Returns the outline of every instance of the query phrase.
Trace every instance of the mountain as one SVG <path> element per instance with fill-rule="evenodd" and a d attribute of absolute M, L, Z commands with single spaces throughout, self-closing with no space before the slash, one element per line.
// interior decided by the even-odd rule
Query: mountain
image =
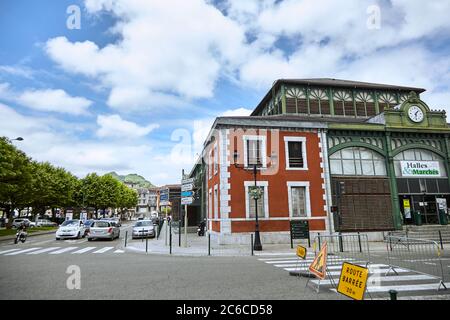
<path fill-rule="evenodd" d="M 137 174 L 119 175 L 115 172 L 111 172 L 107 174 L 109 174 L 113 176 L 116 179 L 122 182 L 127 183 L 137 183 L 139 187 L 148 188 L 155 187 L 152 183 L 148 181 L 143 177 Z"/>

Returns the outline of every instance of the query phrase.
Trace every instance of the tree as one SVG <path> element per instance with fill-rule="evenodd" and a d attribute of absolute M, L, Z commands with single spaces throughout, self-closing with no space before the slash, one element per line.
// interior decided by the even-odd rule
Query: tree
<path fill-rule="evenodd" d="M 11 227 L 14 209 L 27 205 L 30 201 L 30 195 L 29 191 L 31 184 L 31 160 L 27 157 L 25 153 L 19 150 L 5 137 L 0 137 L 0 206 L 5 208 L 8 220 L 7 228 Z"/>

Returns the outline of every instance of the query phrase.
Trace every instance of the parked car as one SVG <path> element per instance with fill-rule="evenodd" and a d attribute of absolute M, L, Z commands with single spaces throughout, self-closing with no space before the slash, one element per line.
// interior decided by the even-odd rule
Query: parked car
<path fill-rule="evenodd" d="M 15 218 L 12 224 L 12 228 L 16 228 L 20 226 L 23 222 L 27 228 L 30 227 L 31 223 L 32 222 L 28 219 L 24 218 L 17 218 L 16 220 Z"/>
<path fill-rule="evenodd" d="M 120 229 L 114 222 L 102 220 L 96 220 L 98 221 L 94 221 L 90 228 L 90 230 L 87 236 L 88 241 L 92 241 L 94 239 L 108 239 L 112 241 L 113 240 L 120 237 Z"/>
<path fill-rule="evenodd" d="M 85 231 L 85 235 L 86 235 L 90 232 L 90 228 L 95 221 L 96 220 L 91 220 L 93 219 L 84 221 Z"/>
<path fill-rule="evenodd" d="M 78 219 L 73 219 L 75 220 L 67 220 L 62 223 L 59 227 L 56 233 L 56 240 L 58 240 L 62 238 L 76 238 L 78 239 L 82 237 L 85 237 L 85 227 L 83 221 L 82 221 Z"/>
<path fill-rule="evenodd" d="M 156 234 L 154 225 L 152 221 L 150 220 L 139 220 L 141 221 L 137 221 L 133 227 L 132 232 L 132 239 L 140 238 L 145 237 L 149 237 L 154 238 Z"/>
<path fill-rule="evenodd" d="M 109 220 L 113 222 L 119 227 L 121 227 L 121 222 L 119 218 L 112 218 Z"/>
<path fill-rule="evenodd" d="M 56 227 L 57 225 L 56 223 L 51 221 L 47 219 L 38 219 L 36 222 L 36 226 L 41 227 Z"/>

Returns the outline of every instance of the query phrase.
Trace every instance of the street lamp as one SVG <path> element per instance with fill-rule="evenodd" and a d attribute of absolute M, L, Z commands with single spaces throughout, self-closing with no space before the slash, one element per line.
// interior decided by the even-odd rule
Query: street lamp
<path fill-rule="evenodd" d="M 262 246 L 260 238 L 259 225 L 258 210 L 258 206 L 257 202 L 262 196 L 261 189 L 257 187 L 257 169 L 263 166 L 258 158 L 255 163 L 253 163 L 254 187 L 250 192 L 250 196 L 255 202 L 255 241 L 253 247 L 254 251 L 262 251 Z M 240 166 L 237 164 L 239 155 L 236 149 L 233 155 L 235 168 L 239 168 L 246 169 L 245 165 Z M 276 154 L 272 154 L 271 158 L 271 164 L 273 165 L 276 158 Z"/>

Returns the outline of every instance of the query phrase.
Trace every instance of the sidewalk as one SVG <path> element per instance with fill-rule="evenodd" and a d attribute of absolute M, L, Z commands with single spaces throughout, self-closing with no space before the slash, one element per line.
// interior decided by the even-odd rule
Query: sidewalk
<path fill-rule="evenodd" d="M 179 245 L 179 237 L 178 233 L 174 233 L 172 237 L 172 255 L 183 256 L 208 256 L 208 236 L 199 237 L 197 234 L 189 233 L 188 236 L 187 247 L 184 247 L 185 239 L 183 233 L 181 236 L 181 248 Z M 210 256 L 252 256 L 250 241 L 247 245 L 219 245 L 212 240 L 211 241 Z M 260 251 L 254 251 L 254 256 L 263 255 L 295 255 L 296 251 L 296 247 L 299 242 L 295 241 L 292 249 L 290 243 L 282 244 L 262 244 L 264 250 Z M 159 239 L 148 239 L 147 244 L 147 254 L 163 254 L 170 255 L 169 239 L 167 239 L 167 246 L 164 231 L 162 231 Z M 134 240 L 128 239 L 126 248 L 123 240 L 122 245 L 123 249 L 132 252 L 146 253 L 146 239 L 142 240 Z M 386 244 L 383 242 L 369 242 L 370 252 L 386 252 Z M 301 244 L 307 246 L 306 240 Z M 307 249 L 312 251 L 312 248 Z"/>

